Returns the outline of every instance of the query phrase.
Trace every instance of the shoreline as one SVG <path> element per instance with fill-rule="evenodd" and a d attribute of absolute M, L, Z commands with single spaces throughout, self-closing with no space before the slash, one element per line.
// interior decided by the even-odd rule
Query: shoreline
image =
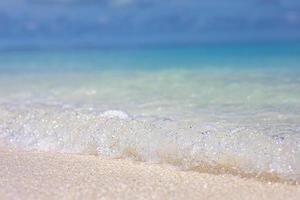
<path fill-rule="evenodd" d="M 300 199 L 300 186 L 275 182 L 264 182 L 250 178 L 241 178 L 237 176 L 226 174 L 218 175 L 188 171 L 181 171 L 172 166 L 164 165 L 141 163 L 123 159 L 108 159 L 96 156 L 88 155 L 81 155 L 54 153 L 33 152 L 13 151 L 0 149 L 0 195 L 0 199 L 102 199 L 134 199 L 138 198 L 143 199 Z"/>

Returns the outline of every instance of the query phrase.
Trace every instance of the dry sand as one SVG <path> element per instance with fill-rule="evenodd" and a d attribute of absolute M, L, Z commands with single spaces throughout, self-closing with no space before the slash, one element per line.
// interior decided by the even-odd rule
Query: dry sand
<path fill-rule="evenodd" d="M 252 179 L 245 179 L 230 175 L 216 175 L 193 172 L 188 172 L 180 171 L 170 166 L 154 165 L 139 163 L 127 160 L 110 160 L 93 156 L 86 156 L 63 154 L 40 153 L 28 152 L 0 151 L 0 199 L 206 199 L 257 199 L 300 199 L 300 186 L 277 183 L 267 183 Z"/>

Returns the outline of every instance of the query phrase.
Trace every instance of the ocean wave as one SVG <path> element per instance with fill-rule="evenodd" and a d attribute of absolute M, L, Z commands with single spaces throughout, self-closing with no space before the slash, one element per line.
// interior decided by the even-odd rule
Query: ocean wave
<path fill-rule="evenodd" d="M 104 156 L 111 158 L 128 158 L 153 163 L 165 163 L 174 165 L 186 170 L 194 170 L 202 172 L 239 174 L 243 176 L 260 177 L 270 180 L 274 179 L 299 183 L 300 179 L 300 127 L 271 124 L 263 126 L 251 124 L 232 124 L 224 122 L 207 122 L 203 120 L 181 120 L 156 116 L 134 116 L 120 110 L 98 110 L 97 107 L 76 106 L 60 103 L 30 103 L 25 104 L 1 103 L 0 108 L 0 142 L 6 148 L 16 148 L 26 150 L 35 150 L 67 153 L 90 154 Z"/>

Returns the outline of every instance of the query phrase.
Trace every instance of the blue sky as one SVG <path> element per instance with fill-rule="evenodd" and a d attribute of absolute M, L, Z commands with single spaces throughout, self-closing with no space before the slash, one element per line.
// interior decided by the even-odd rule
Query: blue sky
<path fill-rule="evenodd" d="M 171 0 L 167 1 L 157 0 L 8 0 L 0 2 L 0 47 L 49 46 L 103 46 L 181 44 L 187 44 L 201 42 L 210 42 L 263 41 L 300 40 L 300 0 Z"/>

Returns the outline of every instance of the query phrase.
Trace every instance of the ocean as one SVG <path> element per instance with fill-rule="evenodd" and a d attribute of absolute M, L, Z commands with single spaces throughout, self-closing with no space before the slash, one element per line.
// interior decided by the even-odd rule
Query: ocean
<path fill-rule="evenodd" d="M 205 45 L 185 47 L 167 47 L 119 49 L 90 49 L 4 50 L 0 51 L 0 144 L 1 148 L 103 156 L 110 158 L 127 158 L 149 163 L 170 164 L 184 170 L 193 170 L 201 172 L 236 174 L 245 177 L 252 177 L 296 183 L 300 183 L 300 43 L 267 43 L 265 44 L 241 44 Z"/>

